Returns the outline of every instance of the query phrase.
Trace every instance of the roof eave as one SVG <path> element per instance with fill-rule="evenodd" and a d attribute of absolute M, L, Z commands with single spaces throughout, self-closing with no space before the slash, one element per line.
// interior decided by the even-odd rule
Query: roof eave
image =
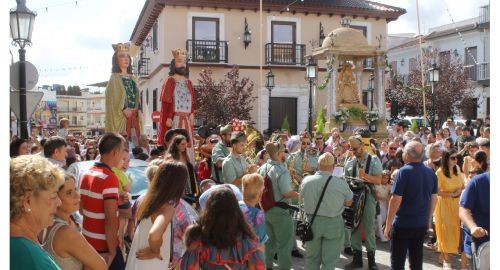
<path fill-rule="evenodd" d="M 144 40 L 151 29 L 152 25 L 156 20 L 166 4 L 166 0 L 146 0 L 146 1 L 140 14 L 133 31 L 131 35 L 130 39 L 135 45 L 140 46 Z"/>

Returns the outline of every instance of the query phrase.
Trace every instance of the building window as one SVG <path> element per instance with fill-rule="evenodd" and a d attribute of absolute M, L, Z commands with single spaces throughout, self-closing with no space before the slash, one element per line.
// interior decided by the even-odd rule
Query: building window
<path fill-rule="evenodd" d="M 196 17 L 193 17 L 192 30 L 193 40 L 202 40 L 219 41 L 219 18 Z"/>
<path fill-rule="evenodd" d="M 194 62 L 223 62 L 227 63 L 228 59 L 227 57 L 228 51 L 227 41 L 220 41 L 220 18 L 202 17 L 192 17 L 192 40 L 187 40 L 186 46 L 187 48 L 190 60 Z"/>
<path fill-rule="evenodd" d="M 445 51 L 439 52 L 439 61 L 440 65 L 444 65 L 446 62 L 446 64 L 450 62 L 451 60 L 451 53 L 448 49 L 448 51 Z"/>
<path fill-rule="evenodd" d="M 477 71 L 476 67 L 477 57 L 477 47 L 469 47 L 465 49 L 465 62 L 464 66 L 465 74 L 466 75 L 468 79 L 475 81 L 477 80 Z"/>
<path fill-rule="evenodd" d="M 153 26 L 152 43 L 153 51 L 157 51 L 158 49 L 158 23 L 156 20 Z"/>
<path fill-rule="evenodd" d="M 415 58 L 410 58 L 409 61 L 409 68 L 410 72 L 416 70 L 418 70 L 417 61 L 417 59 Z"/>
<path fill-rule="evenodd" d="M 296 23 L 294 22 L 272 21 L 271 24 L 271 42 L 273 43 L 277 43 L 292 44 L 296 43 Z"/>
<path fill-rule="evenodd" d="M 300 64 L 304 64 L 305 49 L 305 45 L 301 44 L 297 44 L 296 22 L 284 21 L 271 21 L 271 43 L 266 44 L 266 64 L 293 64 L 291 65 Z"/>
<path fill-rule="evenodd" d="M 353 29 L 355 29 L 361 31 L 365 38 L 367 38 L 367 26 L 353 25 L 348 26 Z"/>
<path fill-rule="evenodd" d="M 72 118 L 72 125 L 76 126 L 77 124 L 77 118 L 78 117 L 74 116 Z"/>

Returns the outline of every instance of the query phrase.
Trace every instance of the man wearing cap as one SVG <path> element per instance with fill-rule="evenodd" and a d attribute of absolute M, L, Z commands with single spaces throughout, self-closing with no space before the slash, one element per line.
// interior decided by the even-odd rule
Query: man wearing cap
<path fill-rule="evenodd" d="M 379 159 L 376 155 L 369 155 L 364 148 L 363 140 L 361 136 L 357 135 L 349 137 L 349 144 L 352 157 L 346 161 L 344 168 L 344 176 L 360 178 L 369 186 L 371 192 L 367 192 L 365 204 L 361 221 L 365 236 L 365 242 L 368 258 L 368 269 L 373 270 L 378 269 L 375 260 L 376 241 L 375 236 L 376 200 L 374 196 L 374 185 L 380 184 L 382 179 L 382 165 Z M 359 268 L 363 266 L 362 255 L 361 228 L 358 228 L 351 236 L 351 242 L 353 250 L 353 261 L 346 265 L 346 269 Z"/>
<path fill-rule="evenodd" d="M 342 249 L 345 235 L 344 230 L 344 222 L 342 215 L 345 206 L 350 206 L 352 203 L 353 194 L 345 180 L 332 176 L 335 160 L 332 154 L 326 153 L 320 156 L 318 163 L 318 169 L 320 170 L 313 175 L 305 177 L 302 182 L 300 196 L 304 204 L 304 209 L 310 222 L 315 210 L 324 187 L 330 176 L 330 181 L 326 187 L 324 196 L 320 204 L 312 225 L 312 229 L 314 237 L 312 241 L 307 242 L 305 265 L 305 269 L 335 269 L 337 263 Z"/>
<path fill-rule="evenodd" d="M 236 185 L 237 187 L 241 188 L 241 179 L 245 174 L 250 173 L 255 173 L 258 167 L 256 164 L 249 165 L 246 161 L 243 155 L 245 151 L 246 145 L 246 137 L 244 133 L 239 131 L 232 133 L 230 142 L 232 148 L 231 152 L 228 156 L 224 158 L 222 165 L 222 174 L 224 183 Z"/>
<path fill-rule="evenodd" d="M 231 133 L 232 129 L 230 124 L 220 128 L 221 141 L 218 142 L 212 150 L 212 173 L 211 177 L 219 184 L 223 183 L 222 169 L 222 165 L 224 158 L 230 154 L 230 151 L 228 147 L 230 144 Z"/>
<path fill-rule="evenodd" d="M 291 269 L 292 265 L 291 253 L 295 239 L 295 233 L 292 219 L 288 209 L 281 208 L 277 205 L 265 212 L 266 222 L 266 232 L 270 238 L 265 244 L 266 268 L 273 269 L 273 258 L 275 253 L 277 253 L 278 259 L 279 269 Z M 284 163 L 285 159 L 285 147 L 279 142 L 270 142 L 266 144 L 265 148 L 270 157 L 268 161 L 258 169 L 258 173 L 264 177 L 268 175 L 273 187 L 274 201 L 279 202 L 290 203 L 290 199 L 299 197 L 299 193 L 295 192 L 291 187 L 291 178 L 288 169 Z"/>

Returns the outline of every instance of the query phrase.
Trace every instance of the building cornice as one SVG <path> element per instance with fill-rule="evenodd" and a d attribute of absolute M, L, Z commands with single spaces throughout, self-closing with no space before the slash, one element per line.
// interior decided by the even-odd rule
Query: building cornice
<path fill-rule="evenodd" d="M 297 3 L 290 5 L 290 1 L 286 0 L 263 0 L 263 11 L 268 13 L 272 12 L 289 13 L 294 14 L 298 13 L 311 14 L 332 16 L 337 15 L 342 17 L 351 16 L 354 18 L 361 17 L 366 18 L 384 19 L 388 22 L 396 20 L 402 15 L 406 13 L 405 9 L 369 1 L 343 1 L 321 0 L 311 0 Z M 178 6 L 221 9 L 233 10 L 250 10 L 256 12 L 259 10 L 259 0 L 160 0 L 146 0 L 135 26 L 130 39 L 135 45 L 140 46 L 147 36 L 155 22 L 165 6 Z M 284 11 L 288 5 L 288 11 Z"/>

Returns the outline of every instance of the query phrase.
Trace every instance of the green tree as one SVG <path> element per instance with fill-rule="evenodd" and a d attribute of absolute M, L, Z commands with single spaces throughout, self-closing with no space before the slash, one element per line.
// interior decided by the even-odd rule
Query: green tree
<path fill-rule="evenodd" d="M 316 126 L 315 133 L 318 134 L 320 133 L 323 134 L 325 133 L 325 129 L 326 117 L 325 118 L 326 109 L 324 108 L 322 108 L 319 112 L 316 117 Z"/>
<path fill-rule="evenodd" d="M 286 115 L 283 121 L 281 126 L 281 130 L 288 130 L 289 135 L 290 133 L 290 127 L 288 119 L 288 115 Z"/>

